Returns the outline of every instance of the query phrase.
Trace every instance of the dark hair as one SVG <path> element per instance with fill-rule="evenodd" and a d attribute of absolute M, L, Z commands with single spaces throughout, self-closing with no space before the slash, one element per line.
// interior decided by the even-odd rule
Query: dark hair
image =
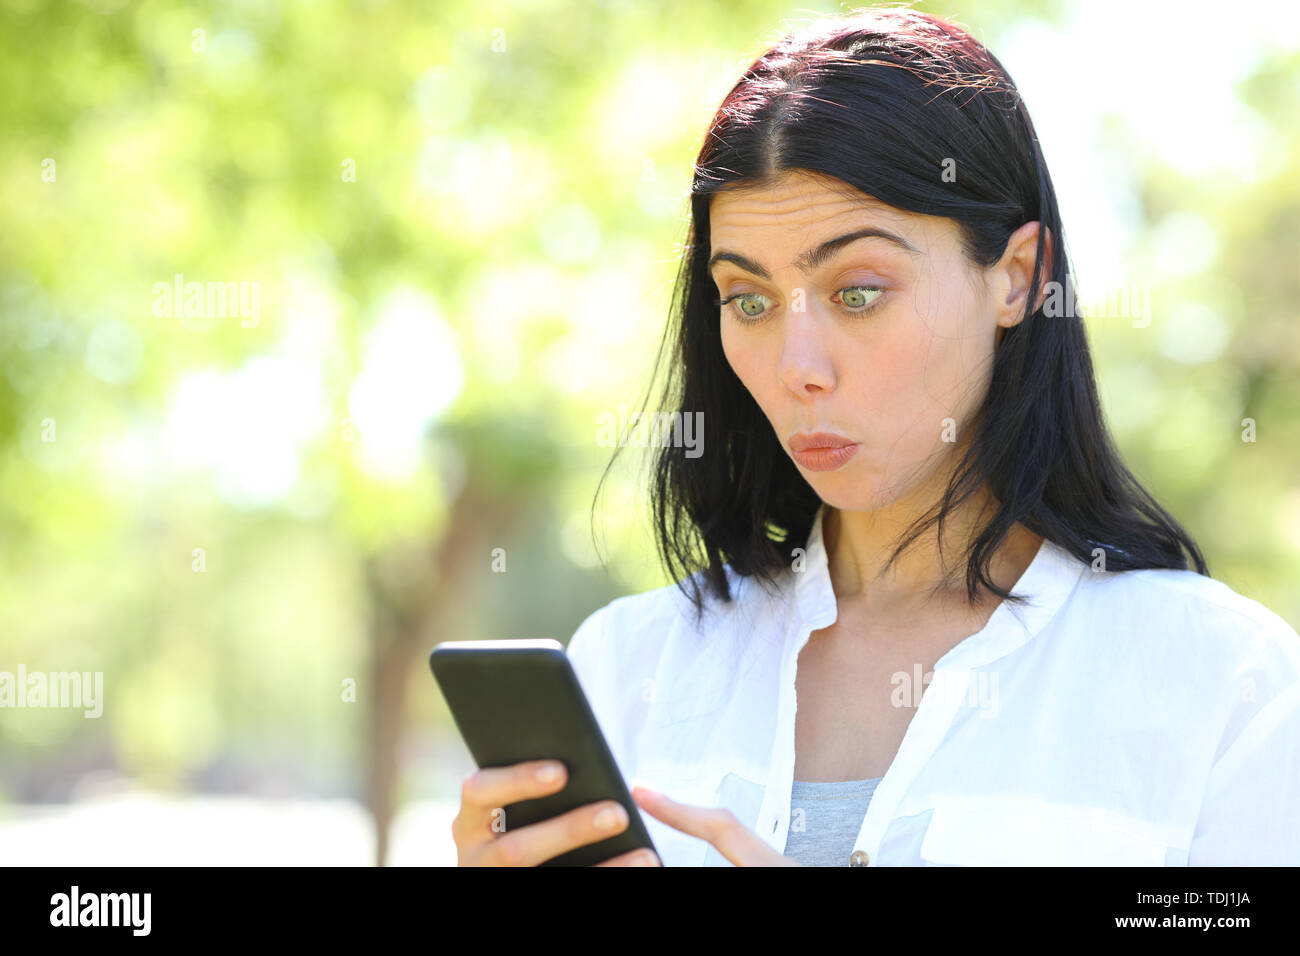
<path fill-rule="evenodd" d="M 1057 199 L 1027 110 L 1002 64 L 967 32 L 937 17 L 902 7 L 856 10 L 785 37 L 755 61 L 727 96 L 711 122 L 693 170 L 690 227 L 673 294 L 673 314 L 650 380 L 652 388 L 666 349 L 671 355 L 660 408 L 703 414 L 705 455 L 692 459 L 678 443 L 664 443 L 653 464 L 652 513 L 659 553 L 670 575 L 702 614 L 701 579 L 711 596 L 732 600 L 724 562 L 736 573 L 770 583 L 790 562 L 791 548 L 805 545 L 821 501 L 784 451 L 764 414 L 729 365 L 722 350 L 715 288 L 709 273 L 711 197 L 724 187 L 763 185 L 794 169 L 833 177 L 895 208 L 957 220 L 966 257 L 985 268 L 999 261 L 1011 234 L 1026 222 L 1039 221 L 1053 239 L 1048 248 L 1040 226 L 1031 290 L 1045 277 L 1067 290 L 1071 281 Z M 966 594 L 973 605 L 982 586 L 1005 600 L 1022 601 L 990 580 L 988 562 L 1016 522 L 1088 562 L 1097 546 L 1105 549 L 1107 571 L 1158 568 L 1187 569 L 1184 547 L 1201 575 L 1210 573 L 1198 546 L 1125 467 L 1103 423 L 1086 334 L 1079 314 L 1046 316 L 1031 294 L 1023 321 L 1006 329 L 996 347 L 989 390 L 942 501 L 911 525 L 890 558 L 891 564 L 925 531 L 974 493 L 987 486 L 999 507 L 966 550 Z M 956 179 L 940 174 L 955 163 Z"/>

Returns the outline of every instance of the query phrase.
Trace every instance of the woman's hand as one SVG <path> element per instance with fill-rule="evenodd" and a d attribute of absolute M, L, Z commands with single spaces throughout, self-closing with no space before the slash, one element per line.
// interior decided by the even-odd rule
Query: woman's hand
<path fill-rule="evenodd" d="M 723 856 L 736 866 L 801 866 L 798 862 L 775 851 L 755 833 L 743 826 L 730 810 L 723 808 L 706 808 L 679 803 L 660 793 L 638 785 L 631 788 L 631 795 L 640 807 L 662 822 L 680 831 L 705 840 L 715 847 Z"/>
<path fill-rule="evenodd" d="M 481 769 L 463 779 L 461 805 L 451 827 L 460 866 L 535 866 L 575 848 L 604 840 L 628 828 L 627 811 L 615 800 L 588 804 L 547 820 L 505 831 L 503 806 L 561 791 L 568 781 L 564 766 L 556 761 L 539 760 L 502 767 Z M 633 850 L 596 865 L 603 866 L 657 866 L 662 864 L 651 850 Z M 551 779 L 542 779 L 537 773 L 544 768 L 553 768 L 559 773 Z M 602 818 L 603 811 L 613 810 L 613 818 Z"/>

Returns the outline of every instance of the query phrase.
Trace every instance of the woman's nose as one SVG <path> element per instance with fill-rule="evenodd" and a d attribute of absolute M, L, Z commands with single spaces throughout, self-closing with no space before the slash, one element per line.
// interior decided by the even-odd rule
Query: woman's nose
<path fill-rule="evenodd" d="M 812 306 L 800 311 L 791 308 L 784 317 L 778 375 L 785 387 L 800 396 L 834 388 L 834 370 L 824 319 Z"/>

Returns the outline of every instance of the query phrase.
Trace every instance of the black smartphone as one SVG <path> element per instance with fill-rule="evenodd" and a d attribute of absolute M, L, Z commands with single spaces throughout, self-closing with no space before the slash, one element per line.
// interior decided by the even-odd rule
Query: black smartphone
<path fill-rule="evenodd" d="M 619 801 L 628 813 L 629 827 L 610 838 L 570 850 L 541 864 L 545 866 L 590 866 L 642 847 L 656 850 L 561 643 L 551 639 L 443 642 L 435 646 L 430 656 L 431 669 L 460 733 L 479 768 L 504 766 L 540 759 L 556 759 L 569 771 L 566 785 L 556 793 L 504 806 L 504 822 L 506 831 L 539 822 L 587 804 L 608 800 Z"/>

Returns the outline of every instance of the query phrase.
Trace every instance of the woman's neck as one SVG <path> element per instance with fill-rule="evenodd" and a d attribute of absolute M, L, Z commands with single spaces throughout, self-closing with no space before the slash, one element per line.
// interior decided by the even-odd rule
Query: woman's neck
<path fill-rule="evenodd" d="M 876 511 L 847 511 L 830 507 L 823 519 L 823 536 L 836 601 L 851 601 L 861 610 L 873 613 L 897 613 L 938 600 L 967 604 L 964 551 L 997 505 L 988 493 L 971 498 L 945 519 L 942 548 L 936 526 L 931 526 L 886 570 L 885 565 L 904 531 L 917 516 L 914 510 L 893 507 Z M 990 578 L 1004 589 L 1010 589 L 1032 561 L 1042 542 L 1042 538 L 1017 523 L 1003 540 L 990 563 Z M 980 604 L 998 599 L 987 592 L 980 596 Z"/>

